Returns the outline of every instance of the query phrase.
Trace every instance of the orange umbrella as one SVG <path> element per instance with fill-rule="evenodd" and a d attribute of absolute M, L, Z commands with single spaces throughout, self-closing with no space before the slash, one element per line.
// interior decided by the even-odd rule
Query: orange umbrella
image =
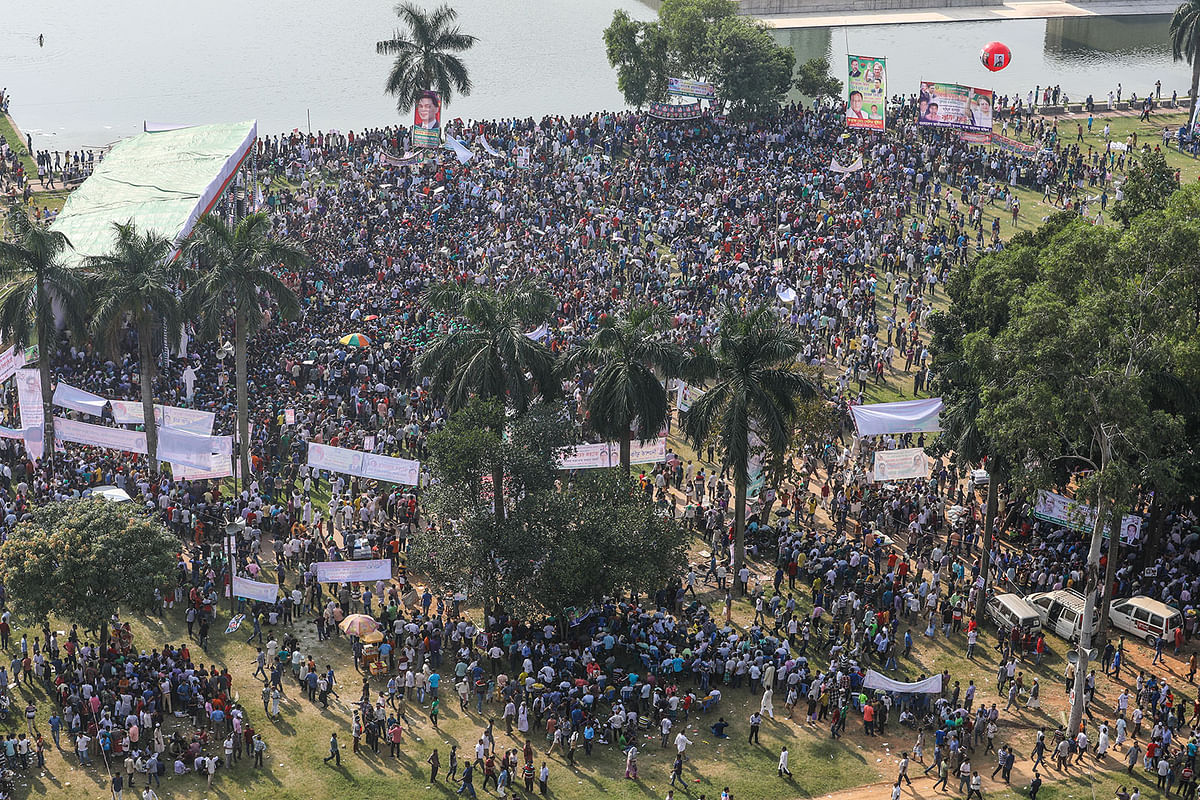
<path fill-rule="evenodd" d="M 367 615 L 361 614 L 353 614 L 346 617 L 342 622 L 340 626 L 341 630 L 347 634 L 361 637 L 368 633 L 375 631 L 379 628 L 378 622 L 373 618 Z"/>

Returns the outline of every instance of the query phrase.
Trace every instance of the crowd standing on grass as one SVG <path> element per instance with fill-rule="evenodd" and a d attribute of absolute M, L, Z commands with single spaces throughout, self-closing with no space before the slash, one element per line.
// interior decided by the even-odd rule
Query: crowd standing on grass
<path fill-rule="evenodd" d="M 268 324 L 251 347 L 252 470 L 234 483 L 176 480 L 136 456 L 69 444 L 52 458 L 32 462 L 16 440 L 0 440 L 0 515 L 6 532 L 39 505 L 109 483 L 124 489 L 180 536 L 177 579 L 161 589 L 163 614 L 187 623 L 188 641 L 144 650 L 117 618 L 104 636 L 47 629 L 15 632 L 7 610 L 0 619 L 0 647 L 14 659 L 0 674 L 10 708 L 37 695 L 26 731 L 4 743 L 10 768 L 41 766 L 48 740 L 87 767 L 107 768 L 115 795 L 189 773 L 213 782 L 222 769 L 262 767 L 266 743 L 251 722 L 261 696 L 264 729 L 291 703 L 344 710 L 347 724 L 331 734 L 325 764 L 340 767 L 344 749 L 420 758 L 464 795 L 486 790 L 548 794 L 552 781 L 600 749 L 620 750 L 623 779 L 644 780 L 646 750 L 670 753 L 672 788 L 696 778 L 697 729 L 778 752 L 777 777 L 790 780 L 789 748 L 801 728 L 828 737 L 902 735 L 912 739 L 896 787 L 918 768 L 942 787 L 981 795 L 985 759 L 1009 782 L 1018 754 L 1009 740 L 1044 725 L 1041 659 L 1057 643 L 984 633 L 972 611 L 980 590 L 981 505 L 963 464 L 940 459 L 929 479 L 879 488 L 865 476 L 866 450 L 851 446 L 847 414 L 876 385 L 928 395 L 928 318 L 940 285 L 968 258 L 999 249 L 1016 219 L 1015 185 L 1060 192 L 1060 204 L 1087 214 L 1087 192 L 1108 190 L 1133 156 L 1081 152 L 1043 122 L 1013 117 L 1040 149 L 1030 157 L 987 151 L 915 125 L 917 98 L 897 100 L 893 128 L 884 135 L 845 131 L 838 108 L 793 106 L 751 124 L 715 118 L 667 123 L 637 112 L 447 124 L 477 155 L 464 165 L 448 153 L 410 160 L 404 128 L 264 137 L 238 185 L 257 186 L 277 234 L 302 242 L 314 262 L 283 277 L 303 301 L 300 320 Z M 733 575 L 729 475 L 720 452 L 670 458 L 640 475 L 643 489 L 705 539 L 708 553 L 678 582 L 646 598 L 611 598 L 566 627 L 496 611 L 486 621 L 467 615 L 445 587 L 413 589 L 405 569 L 409 538 L 423 522 L 419 488 L 379 485 L 307 467 L 308 441 L 421 459 L 448 411 L 413 364 L 426 345 L 457 322 L 423 306 L 422 292 L 441 281 L 501 288 L 532 276 L 542 279 L 558 297 L 544 340 L 557 353 L 578 346 L 604 318 L 636 303 L 662 307 L 680 344 L 712 342 L 721 306 L 767 302 L 804 340 L 803 360 L 824 370 L 842 428 L 797 454 L 801 477 L 748 520 L 749 564 Z M 1018 757 L 1041 770 L 1067 770 L 1114 750 L 1174 786 L 1192 786 L 1195 750 L 1181 688 L 1148 669 L 1082 731 L 1038 730 L 1032 751 Z M 1033 521 L 1027 508 L 1005 497 L 1002 528 L 1022 537 L 1023 548 L 994 544 L 995 579 L 1030 589 L 1080 585 L 1086 547 L 1077 534 Z M 270 605 L 239 601 L 257 684 L 243 687 L 206 655 L 229 570 L 219 543 L 228 519 L 245 522 L 234 570 L 278 582 L 281 599 Z M 232 429 L 233 380 L 212 344 L 195 342 L 167 359 L 157 401 L 214 411 L 221 430 Z M 944 639 L 971 659 L 994 646 L 1001 661 L 994 688 L 943 674 L 940 693 L 867 690 L 864 671 L 918 677 L 914 651 L 924 639 Z M 1141 590 L 1190 607 L 1198 579 L 1190 516 L 1183 509 L 1168 516 L 1159 573 L 1120 569 L 1118 592 Z M 132 331 L 119 358 L 109 359 L 88 347 L 53 341 L 56 379 L 107 397 L 136 398 L 140 376 Z M 366 553 L 392 559 L 397 580 L 351 586 L 319 584 L 312 564 Z M 438 725 L 444 701 L 476 719 L 482 734 L 470 750 L 442 753 L 405 735 Z M 375 617 L 384 640 L 372 649 L 352 638 L 336 666 L 314 656 L 312 640 L 341 639 L 339 624 L 351 612 Z M 584 372 L 567 388 L 578 412 L 592 384 Z M 1115 682 L 1127 653 L 1118 642 L 1102 663 Z M 6 152 L 5 181 L 28 188 L 18 160 Z M 869 443 L 882 449 L 926 444 L 908 435 Z M 351 330 L 371 337 L 367 349 L 338 343 Z M 829 167 L 861 158 L 861 169 L 837 174 Z M 7 393 L 5 415 L 16 419 L 16 392 Z M 753 714 L 733 715 L 749 695 Z"/>

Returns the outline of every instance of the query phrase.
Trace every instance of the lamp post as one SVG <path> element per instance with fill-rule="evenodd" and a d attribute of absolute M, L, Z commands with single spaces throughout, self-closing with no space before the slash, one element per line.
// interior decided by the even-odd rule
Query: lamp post
<path fill-rule="evenodd" d="M 227 567 L 229 575 L 229 591 L 230 613 L 232 618 L 235 610 L 235 597 L 233 587 L 233 579 L 236 569 L 237 542 L 239 533 L 244 529 L 244 524 L 239 521 L 234 521 L 227 524 L 225 528 L 225 552 L 227 559 Z"/>

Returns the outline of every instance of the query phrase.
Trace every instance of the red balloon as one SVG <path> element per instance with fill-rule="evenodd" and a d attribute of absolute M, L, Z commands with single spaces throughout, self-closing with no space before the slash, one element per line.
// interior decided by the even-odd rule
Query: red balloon
<path fill-rule="evenodd" d="M 1008 66 L 1012 56 L 1010 48 L 1001 42 L 992 41 L 983 47 L 980 54 L 980 60 L 984 67 L 990 71 L 995 72 L 1002 70 Z"/>

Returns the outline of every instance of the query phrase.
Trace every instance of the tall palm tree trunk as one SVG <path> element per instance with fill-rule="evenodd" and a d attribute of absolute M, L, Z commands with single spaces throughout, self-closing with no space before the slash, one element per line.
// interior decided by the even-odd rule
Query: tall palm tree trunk
<path fill-rule="evenodd" d="M 53 465 L 55 459 L 53 413 L 51 378 L 52 343 L 54 334 L 52 317 L 46 312 L 50 306 L 45 295 L 44 287 L 39 279 L 37 287 L 37 296 L 38 310 L 37 323 L 40 379 L 44 418 L 44 427 L 43 458 Z"/>
<path fill-rule="evenodd" d="M 739 575 L 745 560 L 745 528 L 748 476 L 745 469 L 737 470 L 735 477 L 734 541 L 734 557 L 732 581 L 736 584 L 740 579 Z"/>
<path fill-rule="evenodd" d="M 1097 643 L 1106 641 L 1110 621 L 1109 617 L 1110 603 L 1114 596 L 1113 586 L 1115 581 L 1116 565 L 1120 557 L 1122 525 L 1123 519 L 1114 513 L 1111 525 L 1108 553 L 1103 586 L 1102 602 L 1100 608 L 1100 622 L 1097 635 Z"/>
<path fill-rule="evenodd" d="M 235 322 L 235 370 L 236 374 L 238 443 L 243 485 L 248 485 L 252 479 L 250 469 L 250 449 L 248 407 L 247 342 L 247 325 L 244 312 L 238 312 Z"/>
<path fill-rule="evenodd" d="M 632 436 L 627 423 L 623 428 L 623 433 L 620 439 L 619 446 L 620 464 L 623 476 L 628 479 L 631 473 L 631 440 Z"/>
<path fill-rule="evenodd" d="M 1191 91 L 1190 92 L 1191 108 L 1195 110 L 1197 99 L 1197 93 L 1200 88 L 1200 52 L 1196 56 L 1193 60 L 1192 69 Z"/>
<path fill-rule="evenodd" d="M 989 481 L 986 500 L 984 526 L 980 564 L 980 577 L 983 588 L 979 593 L 976 601 L 975 616 L 977 620 L 982 620 L 987 599 L 987 592 L 990 563 L 990 552 L 992 547 L 998 504 L 998 483 L 997 472 L 994 458 L 988 462 L 989 472 Z"/>
<path fill-rule="evenodd" d="M 154 380 L 155 364 L 152 346 L 151 324 L 137 326 L 140 369 L 140 384 L 147 444 L 148 457 L 152 471 L 158 472 L 157 445 L 157 428 L 154 410 Z"/>

